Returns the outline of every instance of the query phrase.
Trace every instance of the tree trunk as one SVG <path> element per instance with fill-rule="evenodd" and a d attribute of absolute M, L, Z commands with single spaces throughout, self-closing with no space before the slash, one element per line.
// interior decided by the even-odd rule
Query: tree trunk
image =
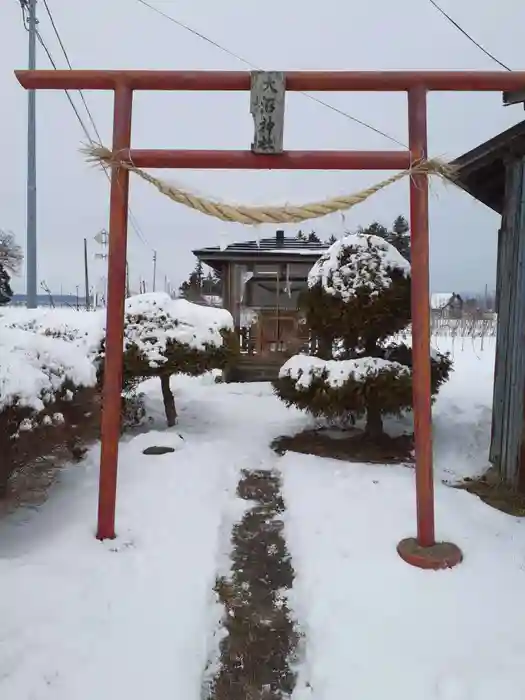
<path fill-rule="evenodd" d="M 332 359 L 333 352 L 332 345 L 331 341 L 326 338 L 322 336 L 318 338 L 318 355 L 321 359 L 328 360 Z"/>
<path fill-rule="evenodd" d="M 163 374 L 160 378 L 161 382 L 162 394 L 166 417 L 168 427 L 173 427 L 176 423 L 177 415 L 174 396 L 170 387 L 170 375 Z"/>
<path fill-rule="evenodd" d="M 368 356 L 373 357 L 377 357 L 378 355 L 378 345 L 376 339 L 368 339 L 365 343 L 365 355 Z"/>
<path fill-rule="evenodd" d="M 383 425 L 381 412 L 378 406 L 367 406 L 366 424 L 365 431 L 368 436 L 373 439 L 380 439 L 383 435 Z"/>

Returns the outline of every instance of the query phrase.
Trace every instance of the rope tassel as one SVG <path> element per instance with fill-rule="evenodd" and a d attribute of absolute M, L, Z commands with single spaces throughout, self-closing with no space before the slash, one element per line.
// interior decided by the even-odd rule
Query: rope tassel
<path fill-rule="evenodd" d="M 248 225 L 298 223 L 344 211 L 363 202 L 381 190 L 409 176 L 420 174 L 435 175 L 447 181 L 455 181 L 455 171 L 452 165 L 440 159 L 429 159 L 415 163 L 411 168 L 397 173 L 378 183 L 357 193 L 330 198 L 323 201 L 296 205 L 270 206 L 248 206 L 227 204 L 190 193 L 157 178 L 133 164 L 125 152 L 113 152 L 100 145 L 90 145 L 81 149 L 88 161 L 105 168 L 125 168 L 151 184 L 160 192 L 174 201 L 187 207 L 226 222 L 233 222 Z"/>

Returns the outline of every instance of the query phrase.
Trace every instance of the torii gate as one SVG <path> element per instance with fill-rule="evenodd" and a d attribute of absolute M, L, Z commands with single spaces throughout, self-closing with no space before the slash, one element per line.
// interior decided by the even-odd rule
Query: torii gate
<path fill-rule="evenodd" d="M 409 150 L 397 151 L 284 151 L 268 154 L 253 151 L 159 150 L 131 149 L 132 98 L 134 90 L 193 91 L 250 91 L 253 76 L 247 72 L 198 71 L 165 71 L 43 70 L 15 72 L 20 83 L 25 89 L 110 90 L 114 91 L 113 153 L 122 152 L 135 166 L 145 168 L 360 170 L 408 170 L 411 164 L 427 158 L 427 91 L 516 91 L 525 89 L 525 72 L 454 72 L 450 71 L 334 72 L 287 72 L 283 74 L 286 90 L 304 92 L 339 91 L 406 91 L 408 98 Z M 463 555 L 457 545 L 435 541 L 431 414 L 428 195 L 428 174 L 419 172 L 410 177 L 410 208 L 412 271 L 413 398 L 416 468 L 417 538 L 402 539 L 397 548 L 399 555 L 408 563 L 426 569 L 450 568 L 461 561 Z M 113 166 L 111 181 L 108 290 L 105 371 L 104 375 L 98 520 L 97 537 L 102 540 L 114 538 L 122 380 L 122 359 L 129 187 L 129 170 Z"/>

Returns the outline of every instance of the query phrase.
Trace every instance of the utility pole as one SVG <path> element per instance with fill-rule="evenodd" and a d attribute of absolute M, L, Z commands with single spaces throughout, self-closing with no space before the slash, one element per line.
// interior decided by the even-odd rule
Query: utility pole
<path fill-rule="evenodd" d="M 88 267 L 87 239 L 88 238 L 84 238 L 84 263 L 85 285 L 85 302 L 86 310 L 89 310 L 90 306 L 89 284 Z"/>
<path fill-rule="evenodd" d="M 152 291 L 155 292 L 156 290 L 156 281 L 157 261 L 157 253 L 158 252 L 154 251 L 153 256 L 153 278 Z"/>
<path fill-rule="evenodd" d="M 108 261 L 108 251 L 109 233 L 104 229 L 102 229 L 93 237 L 96 243 L 101 246 L 103 252 L 94 254 L 95 260 Z M 97 296 L 97 309 L 99 300 L 103 301 L 105 306 L 106 296 L 106 291 L 107 281 L 105 276 L 99 277 L 98 278 L 96 286 L 98 291 Z"/>
<path fill-rule="evenodd" d="M 37 308 L 37 219 L 36 156 L 36 93 L 33 89 L 28 91 L 28 146 L 27 169 L 27 227 L 26 260 L 26 278 L 27 308 Z M 28 68 L 33 71 L 36 67 L 36 35 L 37 31 L 36 0 L 22 0 L 22 6 L 27 8 L 27 26 L 29 39 L 28 60 Z"/>

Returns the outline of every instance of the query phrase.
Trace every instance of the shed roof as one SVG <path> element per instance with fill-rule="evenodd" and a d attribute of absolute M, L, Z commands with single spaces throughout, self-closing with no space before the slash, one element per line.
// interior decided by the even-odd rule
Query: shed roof
<path fill-rule="evenodd" d="M 510 157 L 525 157 L 525 121 L 522 121 L 509 129 L 499 134 L 456 159 L 452 164 L 458 168 L 457 184 L 474 197 L 498 213 L 502 214 L 504 203 L 505 177 L 505 161 Z"/>

